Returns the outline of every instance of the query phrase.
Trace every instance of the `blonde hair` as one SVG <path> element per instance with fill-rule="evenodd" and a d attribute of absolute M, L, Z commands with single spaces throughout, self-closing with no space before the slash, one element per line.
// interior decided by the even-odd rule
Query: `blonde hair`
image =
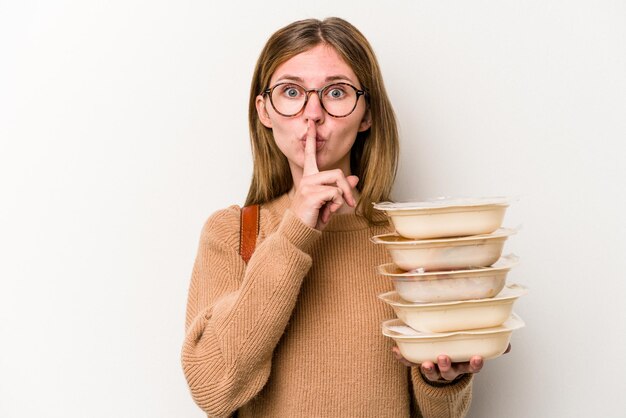
<path fill-rule="evenodd" d="M 365 90 L 371 121 L 370 129 L 359 133 L 351 150 L 350 162 L 352 173 L 360 178 L 357 188 L 361 196 L 355 212 L 374 224 L 372 202 L 390 200 L 391 189 L 396 175 L 399 150 L 398 132 L 394 112 L 387 96 L 379 67 L 374 53 L 368 41 L 358 29 L 343 19 L 332 17 L 322 21 L 315 19 L 297 21 L 280 29 L 269 38 L 257 61 L 251 84 L 249 104 L 249 124 L 253 161 L 253 175 L 245 205 L 266 203 L 289 191 L 294 184 L 287 159 L 274 142 L 272 130 L 264 126 L 259 119 L 255 103 L 256 97 L 267 87 L 276 68 L 289 59 L 320 44 L 331 45 L 352 69 Z"/>

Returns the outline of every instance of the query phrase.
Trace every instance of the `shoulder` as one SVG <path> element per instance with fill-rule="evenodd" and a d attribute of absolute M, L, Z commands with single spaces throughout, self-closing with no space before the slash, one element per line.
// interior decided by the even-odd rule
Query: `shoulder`
<path fill-rule="evenodd" d="M 218 210 L 208 217 L 202 228 L 201 237 L 201 241 L 217 241 L 232 247 L 237 247 L 239 242 L 240 214 L 242 209 L 237 205 L 232 205 L 226 208 Z"/>
<path fill-rule="evenodd" d="M 201 241 L 218 241 L 230 247 L 238 248 L 240 238 L 241 216 L 241 207 L 237 205 L 233 205 L 216 211 L 206 220 L 202 229 L 201 237 Z M 276 199 L 260 205 L 260 227 L 259 240 L 263 240 L 268 235 L 276 230 L 283 216 L 289 201 L 287 196 L 283 195 Z"/>

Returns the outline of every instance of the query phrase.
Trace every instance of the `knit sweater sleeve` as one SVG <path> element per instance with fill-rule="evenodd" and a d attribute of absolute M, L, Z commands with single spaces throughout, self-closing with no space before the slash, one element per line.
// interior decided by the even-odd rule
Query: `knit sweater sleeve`
<path fill-rule="evenodd" d="M 182 366 L 194 400 L 209 416 L 226 417 L 254 397 L 264 387 L 270 373 L 272 354 L 284 331 L 296 302 L 302 281 L 313 263 L 307 249 L 321 236 L 320 232 L 302 223 L 290 210 L 286 211 L 277 229 L 259 243 L 247 266 L 238 253 L 240 209 L 235 205 L 210 217 L 203 229 L 190 283 L 186 320 L 186 334 L 182 351 Z"/>
<path fill-rule="evenodd" d="M 472 396 L 472 386 L 473 374 L 467 374 L 454 383 L 446 385 L 437 386 L 427 383 L 421 374 L 418 367 L 411 367 L 411 376 L 414 395 L 422 417 L 425 418 L 458 418 L 465 417 L 469 410 Z"/>

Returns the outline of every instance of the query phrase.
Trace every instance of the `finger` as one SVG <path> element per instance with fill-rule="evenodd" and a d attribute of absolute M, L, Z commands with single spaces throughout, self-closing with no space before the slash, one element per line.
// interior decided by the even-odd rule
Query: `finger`
<path fill-rule="evenodd" d="M 414 366 L 415 364 L 405 359 L 402 355 L 398 347 L 394 346 L 393 348 L 392 346 L 392 352 L 393 352 L 396 359 L 397 360 L 404 365 L 408 367 Z"/>
<path fill-rule="evenodd" d="M 320 210 L 320 219 L 321 221 L 324 225 L 328 223 L 332 214 L 338 211 L 338 210 L 343 204 L 343 199 L 341 203 L 333 201 L 329 202 L 326 203 Z"/>
<path fill-rule="evenodd" d="M 319 186 L 307 187 L 306 193 L 304 194 L 302 206 L 306 208 L 319 219 L 321 218 L 323 209 L 328 206 L 328 209 L 334 212 L 346 202 L 343 199 L 341 190 L 333 186 Z"/>
<path fill-rule="evenodd" d="M 352 175 L 346 178 L 350 188 L 350 192 L 349 195 L 352 202 L 351 206 L 356 208 L 356 201 L 352 192 L 353 189 L 355 188 L 359 181 L 359 177 Z"/>
<path fill-rule="evenodd" d="M 316 128 L 314 120 L 309 120 L 308 123 L 306 138 L 304 156 L 303 175 L 307 176 L 313 174 L 318 173 L 319 171 L 316 160 Z"/>
<path fill-rule="evenodd" d="M 481 370 L 484 364 L 483 359 L 481 356 L 472 356 L 474 357 L 470 358 L 469 365 L 467 369 L 467 372 L 472 373 L 479 373 Z"/>
<path fill-rule="evenodd" d="M 354 189 L 358 183 L 359 182 L 359 178 L 357 176 L 353 175 L 346 177 L 346 179 L 348 182 L 351 188 Z"/>
<path fill-rule="evenodd" d="M 394 355 L 398 360 L 402 357 L 400 352 L 399 347 L 395 346 L 393 346 L 392 349 L 391 349 L 394 354 Z"/>
<path fill-rule="evenodd" d="M 343 195 L 342 197 L 343 192 L 340 188 L 332 186 L 319 186 L 318 190 L 317 190 L 313 196 L 314 199 L 318 201 L 319 209 L 321 212 L 323 205 L 328 205 L 330 208 L 330 212 L 333 213 L 337 211 L 345 202 Z"/>
<path fill-rule="evenodd" d="M 314 177 L 310 177 L 310 181 L 319 184 L 335 185 L 341 189 L 346 201 L 350 206 L 355 207 L 356 205 L 356 201 L 354 197 L 353 190 L 359 180 L 357 176 L 350 176 L 346 177 L 341 169 L 335 169 L 316 173 Z"/>
<path fill-rule="evenodd" d="M 352 187 L 349 180 L 344 176 L 342 171 L 338 170 L 336 182 L 337 187 L 340 189 L 343 195 L 344 199 L 350 206 L 355 207 L 356 205 L 356 201 L 354 197 L 352 192 L 353 186 Z"/>
<path fill-rule="evenodd" d="M 457 369 L 463 367 L 459 365 L 455 368 L 452 363 L 450 358 L 446 355 L 440 355 L 437 359 L 437 364 L 439 369 L 439 373 L 441 377 L 445 380 L 452 380 L 456 378 L 460 373 Z"/>
<path fill-rule="evenodd" d="M 329 203 L 330 211 L 330 213 L 334 213 L 338 211 L 340 207 L 344 205 L 346 202 L 345 198 L 342 195 L 343 193 L 341 189 L 337 188 L 337 192 L 332 201 L 327 203 Z"/>
<path fill-rule="evenodd" d="M 332 214 L 338 210 L 345 202 L 342 196 L 341 190 L 336 187 L 330 186 L 321 186 L 322 188 L 318 190 L 315 194 L 311 196 L 317 203 L 315 204 L 318 208 L 318 218 L 317 227 L 323 226 L 328 223 Z"/>
<path fill-rule="evenodd" d="M 343 192 L 344 198 L 347 203 L 352 207 L 356 207 L 356 201 L 353 194 L 353 190 L 358 182 L 358 177 L 352 176 L 344 177 L 342 172 L 337 181 L 337 185 Z"/>
<path fill-rule="evenodd" d="M 332 211 L 331 204 L 327 203 L 322 207 L 321 212 L 321 220 L 323 224 L 327 224 L 330 219 L 331 213 Z"/>
<path fill-rule="evenodd" d="M 425 361 L 427 362 L 422 363 L 420 367 L 421 367 L 421 371 L 423 376 L 428 380 L 432 381 L 436 381 L 439 380 L 440 376 L 437 368 L 434 363 L 430 361 Z"/>

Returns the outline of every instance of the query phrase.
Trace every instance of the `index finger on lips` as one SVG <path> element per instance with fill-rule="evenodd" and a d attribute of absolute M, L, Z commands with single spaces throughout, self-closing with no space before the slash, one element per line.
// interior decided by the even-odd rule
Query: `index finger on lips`
<path fill-rule="evenodd" d="M 314 174 L 319 172 L 319 170 L 316 161 L 316 128 L 314 120 L 309 120 L 307 129 L 305 147 L 304 154 L 304 158 L 303 175 L 309 175 Z"/>

